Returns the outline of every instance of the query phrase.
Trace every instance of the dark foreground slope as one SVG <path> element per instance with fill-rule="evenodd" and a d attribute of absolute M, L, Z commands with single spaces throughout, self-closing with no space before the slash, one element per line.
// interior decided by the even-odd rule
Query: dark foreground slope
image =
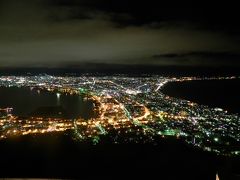
<path fill-rule="evenodd" d="M 44 135 L 32 137 L 32 136 L 17 137 L 0 141 L 0 155 L 1 153 L 0 174 L 1 177 L 22 178 L 71 178 L 71 179 L 103 177 L 111 178 L 116 177 L 116 178 L 131 179 L 129 177 L 154 179 L 155 176 L 158 179 L 214 179 L 219 165 L 221 170 L 220 174 L 227 175 L 227 179 L 230 179 L 230 175 L 225 173 L 231 172 L 233 168 L 226 170 L 226 165 L 225 161 L 220 161 L 213 155 L 188 147 L 178 140 L 171 139 L 159 140 L 158 145 L 122 144 L 114 144 L 108 143 L 106 139 L 99 144 L 95 146 L 90 143 L 82 143 L 72 140 L 70 136 L 62 133 L 55 135 Z"/>

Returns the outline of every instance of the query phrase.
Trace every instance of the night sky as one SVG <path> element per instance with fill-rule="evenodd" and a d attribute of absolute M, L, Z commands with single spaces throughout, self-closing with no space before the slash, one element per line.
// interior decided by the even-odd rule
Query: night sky
<path fill-rule="evenodd" d="M 240 28 L 238 16 L 239 12 L 237 6 L 224 4 L 220 5 L 207 5 L 165 4 L 150 0 L 146 1 L 123 0 L 119 1 L 101 0 L 0 0 L 0 67 L 57 67 L 80 66 L 83 64 L 118 64 L 125 65 L 132 64 L 143 65 L 176 66 L 211 66 L 215 67 L 222 66 L 227 66 L 240 67 L 240 48 L 239 44 L 240 36 Z"/>

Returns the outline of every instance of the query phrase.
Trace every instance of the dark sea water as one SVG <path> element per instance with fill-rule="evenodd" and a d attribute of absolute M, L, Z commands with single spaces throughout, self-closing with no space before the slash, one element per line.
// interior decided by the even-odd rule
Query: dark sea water
<path fill-rule="evenodd" d="M 83 96 L 61 94 L 59 98 L 55 93 L 44 91 L 31 90 L 28 88 L 6 87 L 0 87 L 0 108 L 12 107 L 14 115 L 22 116 L 26 116 L 34 114 L 43 114 L 43 110 L 47 112 L 53 110 L 57 111 L 58 110 L 63 111 L 63 116 L 66 116 L 72 118 L 78 117 L 82 117 L 86 119 L 90 118 L 92 114 L 92 106 L 93 106 L 92 102 L 86 101 L 83 100 Z"/>
<path fill-rule="evenodd" d="M 197 81 L 175 82 L 171 82 L 167 84 L 166 85 L 162 90 L 163 93 L 173 97 L 189 100 L 195 102 L 199 104 L 207 105 L 214 108 L 217 107 L 222 108 L 227 111 L 231 113 L 236 113 L 240 114 L 240 81 L 239 79 L 235 79 L 233 80 L 209 80 Z"/>

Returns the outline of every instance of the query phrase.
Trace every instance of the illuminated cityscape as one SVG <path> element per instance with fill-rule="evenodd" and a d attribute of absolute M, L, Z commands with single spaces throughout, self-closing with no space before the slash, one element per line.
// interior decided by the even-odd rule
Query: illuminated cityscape
<path fill-rule="evenodd" d="M 240 156 L 240 116 L 237 114 L 231 114 L 220 108 L 211 108 L 185 100 L 171 97 L 162 93 L 161 90 L 163 86 L 170 82 L 180 81 L 205 80 L 236 79 L 239 77 L 215 77 L 209 78 L 187 77 L 176 78 L 159 76 L 129 77 L 121 75 L 111 76 L 101 76 L 85 75 L 78 77 L 41 75 L 37 76 L 0 76 L 0 87 L 16 87 L 20 88 L 24 87 L 39 93 L 46 91 L 56 94 L 58 100 L 64 94 L 82 96 L 84 100 L 93 102 L 93 116 L 87 120 L 81 117 L 70 118 L 62 117 L 60 111 L 56 117 L 36 116 L 23 117 L 15 115 L 12 107 L 0 107 L 0 138 L 3 139 L 22 135 L 57 132 L 69 130 L 73 132 L 75 141 L 90 141 L 96 145 L 104 136 L 108 136 L 115 143 L 144 143 L 146 142 L 155 143 L 156 138 L 181 138 L 187 143 L 195 147 L 218 154 L 230 156 Z"/>
<path fill-rule="evenodd" d="M 0 156 L 0 179 L 119 179 L 126 179 L 203 180 L 240 180 L 240 36 L 239 9 L 238 3 L 219 2 L 193 3 L 147 0 L 123 0 L 119 1 L 107 0 L 0 0 Z"/>

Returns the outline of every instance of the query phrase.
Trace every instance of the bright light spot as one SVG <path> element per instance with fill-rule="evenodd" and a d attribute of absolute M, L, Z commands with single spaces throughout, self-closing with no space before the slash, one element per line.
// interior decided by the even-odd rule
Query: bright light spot
<path fill-rule="evenodd" d="M 128 94 L 137 95 L 138 94 L 142 92 L 140 91 L 127 89 L 126 92 Z"/>
<path fill-rule="evenodd" d="M 58 99 L 59 97 L 60 99 L 61 94 L 60 93 L 56 93 Z"/>

